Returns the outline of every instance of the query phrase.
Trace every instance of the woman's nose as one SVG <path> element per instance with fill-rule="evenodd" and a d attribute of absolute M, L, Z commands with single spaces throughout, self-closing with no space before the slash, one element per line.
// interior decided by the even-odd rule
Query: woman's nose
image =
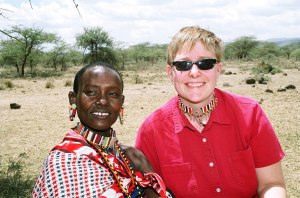
<path fill-rule="evenodd" d="M 108 102 L 106 98 L 104 97 L 99 97 L 96 101 L 96 105 L 106 105 Z"/>
<path fill-rule="evenodd" d="M 196 77 L 200 75 L 201 74 L 200 69 L 196 66 L 198 65 L 194 64 L 193 65 L 190 71 L 189 72 L 189 76 L 194 77 Z"/>

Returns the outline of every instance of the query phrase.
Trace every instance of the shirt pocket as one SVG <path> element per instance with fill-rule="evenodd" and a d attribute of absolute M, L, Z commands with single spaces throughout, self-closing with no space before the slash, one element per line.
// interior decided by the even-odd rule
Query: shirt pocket
<path fill-rule="evenodd" d="M 251 148 L 249 147 L 248 149 L 236 152 L 230 153 L 229 158 L 229 163 L 231 174 L 233 178 L 235 184 L 247 185 L 249 189 L 253 188 L 256 189 L 257 187 L 257 179 L 256 174 L 254 161 Z"/>
<path fill-rule="evenodd" d="M 163 178 L 163 179 L 166 184 L 167 188 L 169 188 L 176 196 L 185 197 L 195 195 L 199 192 L 198 191 L 197 181 L 194 174 L 190 163 L 180 163 L 182 164 L 178 164 L 164 165 L 162 166 Z"/>

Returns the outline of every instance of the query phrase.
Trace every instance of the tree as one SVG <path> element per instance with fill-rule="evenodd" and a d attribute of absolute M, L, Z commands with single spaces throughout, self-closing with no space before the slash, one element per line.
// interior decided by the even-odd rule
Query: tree
<path fill-rule="evenodd" d="M 298 43 L 292 43 L 285 45 L 280 48 L 283 54 L 287 56 L 288 60 L 290 58 L 291 54 L 295 49 L 300 48 L 300 42 L 296 42 Z"/>
<path fill-rule="evenodd" d="M 127 50 L 130 57 L 135 60 L 136 64 L 139 61 L 144 61 L 151 62 L 152 65 L 160 59 L 165 59 L 166 57 L 165 53 L 166 51 L 167 45 L 165 44 L 152 44 L 148 42 L 143 42 L 145 43 L 140 43 L 129 47 L 128 50 Z"/>
<path fill-rule="evenodd" d="M 291 54 L 291 57 L 295 57 L 297 62 L 298 61 L 300 60 L 300 48 L 297 48 L 299 49 L 295 49 Z"/>
<path fill-rule="evenodd" d="M 10 37 L 7 41 L 2 41 L 2 49 L 5 56 L 5 60 L 9 63 L 14 65 L 17 69 L 19 76 L 24 77 L 25 71 L 25 66 L 30 64 L 30 56 L 34 56 L 31 54 L 35 52 L 41 51 L 43 44 L 50 43 L 56 39 L 56 35 L 51 33 L 47 33 L 40 29 L 36 28 L 28 28 L 20 26 L 12 26 L 12 29 L 3 31 Z"/>
<path fill-rule="evenodd" d="M 126 48 L 126 44 L 123 42 L 118 42 L 115 47 L 114 46 L 116 52 L 117 60 L 120 65 L 121 62 L 121 66 L 120 68 L 122 71 L 125 67 L 125 63 L 128 58 L 128 54 Z"/>
<path fill-rule="evenodd" d="M 247 37 L 241 37 L 237 39 L 233 42 L 227 45 L 226 47 L 232 48 L 232 50 L 235 55 L 238 59 L 244 59 L 248 57 L 251 51 L 252 50 L 257 46 L 259 42 L 254 39 L 256 38 L 249 36 L 251 37 L 245 36 Z"/>
<path fill-rule="evenodd" d="M 255 57 L 269 60 L 274 59 L 276 57 L 280 56 L 281 52 L 279 47 L 276 43 L 272 42 L 260 42 L 255 50 L 253 50 L 255 55 Z"/>
<path fill-rule="evenodd" d="M 19 65 L 21 65 L 21 63 L 20 63 L 22 56 L 21 58 L 22 51 L 21 47 L 20 42 L 19 42 L 15 40 L 11 39 L 9 40 L 5 40 L 1 41 L 1 50 L 2 64 L 5 65 L 10 65 L 16 67 L 17 72 L 19 75 L 20 77 L 20 69 Z"/>
<path fill-rule="evenodd" d="M 110 37 L 108 33 L 104 31 L 101 27 L 97 27 L 95 28 L 84 28 L 84 33 L 77 36 L 76 37 L 76 42 L 78 46 L 84 49 L 84 51 L 87 51 L 85 55 L 85 62 L 90 63 L 98 61 L 104 61 L 113 64 L 115 64 L 117 60 L 116 55 L 113 49 L 113 41 Z"/>
<path fill-rule="evenodd" d="M 81 63 L 82 63 L 83 59 L 83 55 L 82 52 L 75 50 L 72 48 L 71 48 L 68 53 L 67 55 L 68 59 L 72 64 L 76 66 Z"/>
<path fill-rule="evenodd" d="M 55 45 L 52 50 L 51 50 L 47 53 L 48 55 L 48 61 L 54 69 L 54 71 L 57 71 L 57 66 L 60 65 L 61 65 L 61 71 L 65 71 L 66 69 L 66 61 L 67 63 L 66 57 L 70 48 L 68 44 L 64 42 L 61 38 L 59 38 L 55 41 Z"/>

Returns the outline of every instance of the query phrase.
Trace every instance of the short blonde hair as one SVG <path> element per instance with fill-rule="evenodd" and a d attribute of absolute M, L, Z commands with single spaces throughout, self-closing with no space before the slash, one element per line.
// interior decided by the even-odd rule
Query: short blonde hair
<path fill-rule="evenodd" d="M 198 41 L 200 41 L 204 47 L 208 50 L 212 52 L 216 55 L 217 62 L 220 62 L 222 58 L 224 51 L 223 43 L 221 39 L 217 37 L 214 33 L 207 30 L 203 29 L 198 26 L 186 26 L 188 27 L 184 27 L 177 32 L 173 37 L 170 43 L 169 42 L 167 53 L 168 53 L 167 58 L 167 62 L 170 66 L 171 65 L 176 55 L 183 47 L 187 47 L 191 50 L 195 45 Z"/>

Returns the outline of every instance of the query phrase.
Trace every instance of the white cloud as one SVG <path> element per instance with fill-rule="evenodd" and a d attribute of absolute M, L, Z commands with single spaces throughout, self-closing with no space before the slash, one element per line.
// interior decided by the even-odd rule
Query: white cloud
<path fill-rule="evenodd" d="M 121 41 L 130 45 L 142 42 L 163 43 L 168 43 L 173 35 L 182 27 L 188 25 L 198 25 L 202 27 L 207 28 L 219 35 L 225 41 L 229 41 L 237 38 L 241 36 L 254 36 L 258 39 L 299 37 L 300 27 L 300 2 L 297 0 L 288 0 L 284 1 L 278 0 L 213 0 L 209 1 L 199 0 L 167 0 L 163 1 L 155 0 L 105 0 L 99 1 L 95 0 L 83 1 L 76 0 L 82 17 L 80 17 L 74 5 L 72 0 L 48 0 L 32 1 L 33 10 L 27 0 L 0 0 L 0 8 L 12 10 L 13 12 L 0 11 L 10 19 L 0 18 L 0 29 L 7 29 L 11 25 L 22 24 L 28 26 L 33 26 L 41 28 L 46 31 L 56 33 L 65 40 L 70 43 L 74 43 L 76 35 L 83 32 L 83 27 L 91 27 L 100 26 L 112 36 L 115 41 Z"/>

